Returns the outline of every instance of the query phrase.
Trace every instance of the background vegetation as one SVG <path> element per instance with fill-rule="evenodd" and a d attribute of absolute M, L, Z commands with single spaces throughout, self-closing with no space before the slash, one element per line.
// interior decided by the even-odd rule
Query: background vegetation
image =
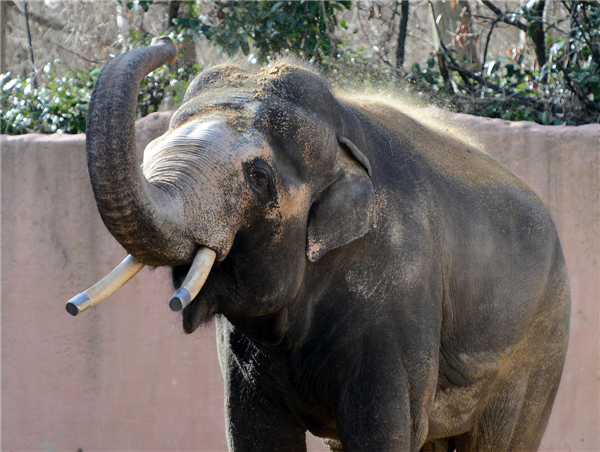
<path fill-rule="evenodd" d="M 48 0 L 44 2 L 2 1 L 2 66 L 0 80 L 0 125 L 2 133 L 56 132 L 73 133 L 84 132 L 88 101 L 102 62 L 120 52 L 148 44 L 153 36 L 169 34 L 179 42 L 180 57 L 175 66 L 165 66 L 150 74 L 142 83 L 138 98 L 140 116 L 177 106 L 191 78 L 205 66 L 226 58 L 245 59 L 252 64 L 265 65 L 282 56 L 297 54 L 316 64 L 337 88 L 405 92 L 456 111 L 511 120 L 529 120 L 544 124 L 580 124 L 600 122 L 600 3 L 596 1 L 539 0 L 521 1 L 392 1 L 388 2 L 352 1 L 222 1 L 218 2 L 141 0 L 135 1 L 114 0 L 92 3 Z"/>

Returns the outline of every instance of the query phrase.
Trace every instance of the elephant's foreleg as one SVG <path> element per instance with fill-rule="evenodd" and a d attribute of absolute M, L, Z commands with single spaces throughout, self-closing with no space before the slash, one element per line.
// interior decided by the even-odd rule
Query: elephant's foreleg
<path fill-rule="evenodd" d="M 340 436 L 343 452 L 394 452 L 399 451 L 418 452 L 423 442 L 427 429 L 427 419 L 412 419 L 408 380 L 404 369 L 387 370 L 384 364 L 365 366 L 361 371 L 355 383 L 341 391 L 335 412 L 336 423 Z"/>
<path fill-rule="evenodd" d="M 296 424 L 290 417 L 273 407 L 270 403 L 259 396 L 247 383 L 233 365 L 229 370 L 229 374 L 226 380 L 226 410 L 227 440 L 230 451 L 241 452 L 251 451 L 256 452 L 306 452 L 306 442 L 305 431 Z"/>

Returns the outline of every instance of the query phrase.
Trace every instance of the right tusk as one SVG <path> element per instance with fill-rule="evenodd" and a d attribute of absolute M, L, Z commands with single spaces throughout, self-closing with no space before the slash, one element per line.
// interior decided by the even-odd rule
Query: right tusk
<path fill-rule="evenodd" d="M 106 298 L 114 293 L 138 273 L 145 265 L 129 254 L 118 266 L 100 281 L 84 292 L 77 295 L 67 302 L 66 307 L 67 312 L 74 316 L 76 316 L 96 305 Z"/>
<path fill-rule="evenodd" d="M 180 311 L 190 304 L 192 300 L 196 297 L 204 284 L 209 274 L 216 257 L 216 252 L 209 248 L 201 247 L 195 257 L 192 265 L 182 285 L 171 298 L 169 302 L 169 306 L 172 311 Z"/>

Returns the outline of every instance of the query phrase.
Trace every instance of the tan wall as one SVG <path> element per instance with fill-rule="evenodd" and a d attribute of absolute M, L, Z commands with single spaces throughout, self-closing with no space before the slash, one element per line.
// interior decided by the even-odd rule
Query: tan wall
<path fill-rule="evenodd" d="M 77 319 L 64 311 L 64 302 L 108 273 L 126 254 L 105 229 L 95 207 L 87 172 L 83 136 L 51 136 L 31 135 L 23 137 L 1 137 L 2 177 L 2 293 L 1 326 L 2 352 L 2 450 L 139 451 L 184 450 L 225 451 L 222 388 L 212 325 L 187 336 L 182 333 L 179 315 L 170 311 L 167 305 L 171 290 L 166 270 L 144 270 L 117 294 Z M 599 363 L 600 158 L 600 126 L 568 127 L 544 127 L 527 123 L 512 123 L 457 115 L 452 118 L 465 134 L 477 137 L 491 154 L 527 181 L 550 207 L 561 237 L 570 272 L 573 304 L 571 342 L 563 380 L 542 449 L 546 451 L 599 451 L 600 382 Z M 167 114 L 149 116 L 138 128 L 139 150 L 165 127 Z M 311 438 L 312 450 L 323 450 L 320 441 Z"/>

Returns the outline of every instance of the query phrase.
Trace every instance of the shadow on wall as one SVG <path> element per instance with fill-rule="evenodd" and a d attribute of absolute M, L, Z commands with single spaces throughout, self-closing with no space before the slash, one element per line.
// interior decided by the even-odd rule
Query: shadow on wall
<path fill-rule="evenodd" d="M 75 320 L 64 311 L 65 302 L 103 277 L 125 257 L 125 252 L 105 229 L 95 207 L 87 172 L 84 136 L 30 135 L 13 137 L 1 136 L 2 192 L 2 450 L 172 450 L 225 451 L 222 378 L 218 366 L 213 327 L 204 328 L 187 337 L 182 331 L 180 315 L 169 310 L 170 278 L 166 269 L 145 269 L 114 296 Z M 600 451 L 599 293 L 600 217 L 600 125 L 569 127 L 516 123 L 459 115 L 444 114 L 463 135 L 476 137 L 488 153 L 525 180 L 550 208 L 561 238 L 571 278 L 572 302 L 571 342 L 561 385 L 541 451 Z M 140 158 L 146 144 L 166 129 L 170 113 L 158 113 L 144 118 L 137 126 L 138 151 Z M 309 438 L 309 450 L 325 450 L 320 440 Z"/>

